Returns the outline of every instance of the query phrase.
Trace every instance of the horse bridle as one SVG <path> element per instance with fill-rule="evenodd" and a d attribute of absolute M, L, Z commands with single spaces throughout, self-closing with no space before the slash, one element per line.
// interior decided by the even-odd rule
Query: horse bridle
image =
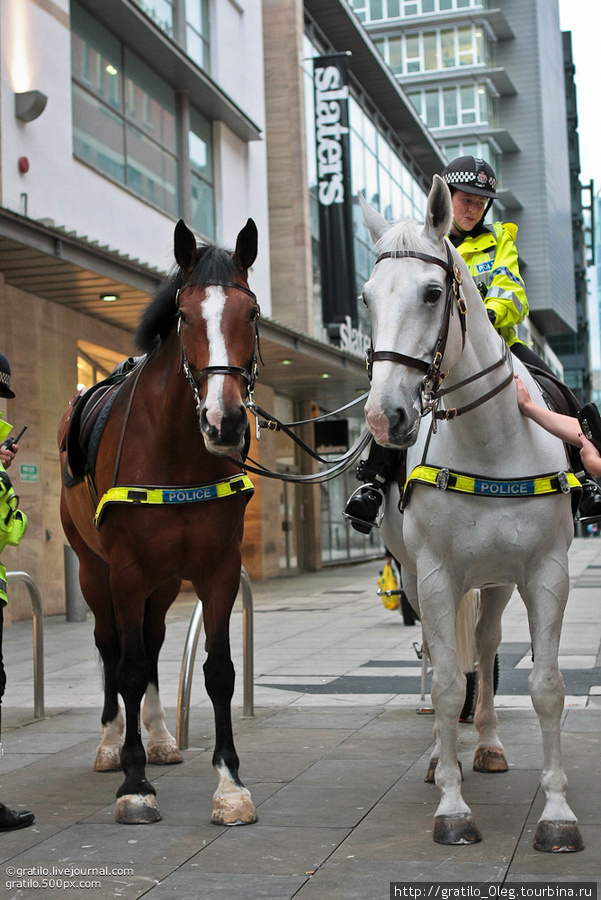
<path fill-rule="evenodd" d="M 442 373 L 441 369 L 449 333 L 450 319 L 456 305 L 459 312 L 462 336 L 462 353 L 465 346 L 467 323 L 466 316 L 467 310 L 465 301 L 461 294 L 462 275 L 458 265 L 453 260 L 450 248 L 446 243 L 447 261 L 434 256 L 416 251 L 390 251 L 382 253 L 376 261 L 376 265 L 384 259 L 412 258 L 437 265 L 447 272 L 447 289 L 443 319 L 430 362 L 394 351 L 375 351 L 370 347 L 367 358 L 367 369 L 371 380 L 373 362 L 390 361 L 409 366 L 425 373 L 422 383 L 422 416 L 432 411 L 434 431 L 436 420 L 450 420 L 475 408 L 493 397 L 513 380 L 513 371 L 497 386 L 471 403 L 463 407 L 444 410 L 437 410 L 439 398 L 488 374 L 503 364 L 508 358 L 507 344 L 500 359 L 474 375 L 444 390 L 439 389 L 447 373 Z"/>
<path fill-rule="evenodd" d="M 254 329 L 255 333 L 252 357 L 249 368 L 227 365 L 219 365 L 207 366 L 201 369 L 194 375 L 190 366 L 183 341 L 182 328 L 182 318 L 178 308 L 178 320 L 177 329 L 180 342 L 180 351 L 181 365 L 193 392 L 198 410 L 200 410 L 201 402 L 199 387 L 201 379 L 214 374 L 230 375 L 243 378 L 246 382 L 249 400 L 251 401 L 258 372 L 258 360 L 263 361 L 261 353 L 258 323 L 260 315 L 260 308 L 255 293 L 247 286 L 238 282 L 222 281 L 204 282 L 200 284 L 194 282 L 188 282 L 178 289 L 175 299 L 176 305 L 182 292 L 193 287 L 219 286 L 239 290 L 251 297 L 256 305 L 256 316 L 254 320 Z"/>

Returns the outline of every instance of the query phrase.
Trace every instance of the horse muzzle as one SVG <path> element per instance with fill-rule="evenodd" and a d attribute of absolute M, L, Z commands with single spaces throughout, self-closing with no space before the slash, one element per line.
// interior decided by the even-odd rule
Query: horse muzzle
<path fill-rule="evenodd" d="M 369 398 L 365 408 L 366 423 L 377 444 L 384 447 L 397 448 L 405 448 L 414 444 L 417 438 L 421 419 L 419 413 L 412 408 L 408 410 L 401 406 L 388 407 L 384 405 L 370 403 Z"/>
<path fill-rule="evenodd" d="M 208 406 L 202 409 L 200 415 L 200 423 L 201 433 L 208 451 L 217 455 L 230 455 L 239 451 L 244 447 L 246 433 L 249 426 L 245 405 L 241 405 L 237 408 L 226 413 L 220 410 L 211 410 Z"/>

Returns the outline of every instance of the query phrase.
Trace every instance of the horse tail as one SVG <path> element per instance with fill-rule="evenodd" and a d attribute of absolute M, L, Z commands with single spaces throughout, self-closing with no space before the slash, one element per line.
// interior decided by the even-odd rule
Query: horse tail
<path fill-rule="evenodd" d="M 459 662 L 463 673 L 474 672 L 474 663 L 476 650 L 475 645 L 475 629 L 479 600 L 479 591 L 470 589 L 462 598 L 456 617 L 456 639 Z"/>

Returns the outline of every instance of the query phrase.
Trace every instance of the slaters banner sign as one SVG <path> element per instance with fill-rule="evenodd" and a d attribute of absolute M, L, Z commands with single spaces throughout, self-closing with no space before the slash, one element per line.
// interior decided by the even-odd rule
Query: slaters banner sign
<path fill-rule="evenodd" d="M 348 97 L 348 53 L 337 53 L 314 58 L 315 123 L 319 212 L 322 307 L 324 325 L 344 323 L 349 315 L 353 324 L 357 325 L 357 315 L 353 244 Z"/>

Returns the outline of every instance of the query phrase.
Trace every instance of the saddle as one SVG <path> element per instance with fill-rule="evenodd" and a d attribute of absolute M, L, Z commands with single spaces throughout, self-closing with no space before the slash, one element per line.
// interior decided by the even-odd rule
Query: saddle
<path fill-rule="evenodd" d="M 64 424 L 62 434 L 59 435 L 59 449 L 67 453 L 64 469 L 64 483 L 67 488 L 82 482 L 87 475 L 93 477 L 99 444 L 114 401 L 129 375 L 140 363 L 144 357 L 135 358 L 129 357 L 117 366 L 110 376 L 94 385 L 86 391 L 80 391 L 70 401 L 71 412 Z"/>

